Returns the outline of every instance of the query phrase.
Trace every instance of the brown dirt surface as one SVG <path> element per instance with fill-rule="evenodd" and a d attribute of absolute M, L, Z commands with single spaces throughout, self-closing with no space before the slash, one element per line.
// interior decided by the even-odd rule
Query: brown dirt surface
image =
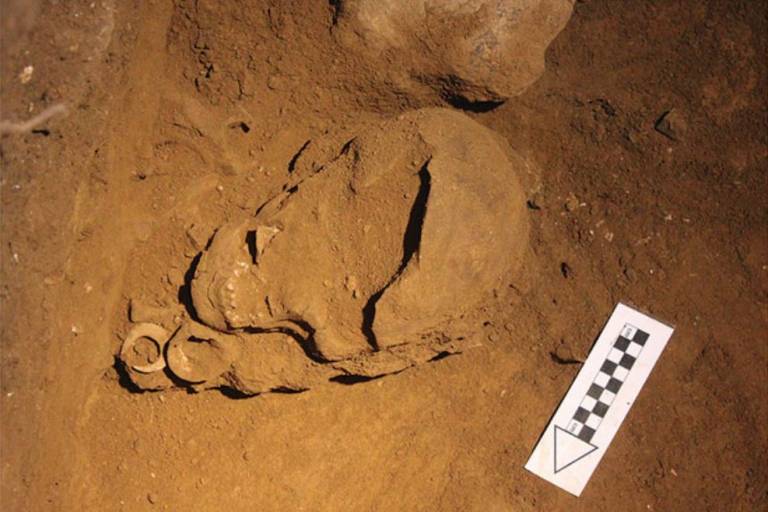
<path fill-rule="evenodd" d="M 145 2 L 0 0 L 0 121 L 42 120 L 30 131 L 0 134 L 0 509 L 9 511 L 142 510 L 240 511 L 253 510 L 659 511 L 768 509 L 768 108 L 768 8 L 764 2 L 577 0 L 570 21 L 546 50 L 544 75 L 520 95 L 494 104 L 458 103 L 430 88 L 402 89 L 391 84 L 387 61 L 350 50 L 337 31 L 340 3 L 313 0 L 236 2 L 149 0 Z M 520 174 L 530 232 L 520 271 L 485 293 L 453 326 L 477 341 L 458 353 L 375 379 L 327 379 L 307 391 L 274 393 L 244 398 L 238 392 L 173 388 L 137 393 L 116 359 L 131 321 L 160 316 L 158 323 L 172 325 L 183 310 L 190 266 L 218 227 L 247 215 L 331 158 L 348 135 L 427 106 L 454 109 L 491 130 L 528 165 Z M 674 336 L 582 496 L 577 499 L 525 471 L 522 467 L 616 302 L 633 304 L 676 327 Z M 286 346 L 279 338 L 264 345 L 274 359 L 248 354 L 236 363 L 251 369 L 261 365 L 281 377 L 294 369 L 279 364 Z M 144 365 L 155 357 L 156 348 L 142 340 L 134 354 Z M 397 66 L 423 62 L 405 49 L 398 54 Z M 274 386 L 255 377 L 243 386 Z"/>

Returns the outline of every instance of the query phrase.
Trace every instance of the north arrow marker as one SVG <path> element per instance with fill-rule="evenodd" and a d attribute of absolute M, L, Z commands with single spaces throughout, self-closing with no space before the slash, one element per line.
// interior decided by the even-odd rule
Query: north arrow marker
<path fill-rule="evenodd" d="M 597 446 L 591 444 L 584 441 L 567 431 L 555 425 L 554 430 L 554 472 L 557 473 L 582 459 L 597 450 Z"/>

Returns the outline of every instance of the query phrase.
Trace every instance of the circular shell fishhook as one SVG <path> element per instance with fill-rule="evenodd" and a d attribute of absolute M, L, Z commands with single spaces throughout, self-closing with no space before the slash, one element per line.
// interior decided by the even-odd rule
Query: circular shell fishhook
<path fill-rule="evenodd" d="M 139 323 L 133 327 L 125 339 L 121 348 L 120 355 L 121 360 L 133 370 L 140 373 L 147 374 L 159 371 L 166 367 L 166 361 L 164 355 L 165 349 L 171 334 L 165 329 L 158 325 L 150 323 Z M 146 365 L 132 365 L 128 363 L 128 356 L 138 340 L 142 338 L 146 338 L 152 341 L 158 349 L 158 357 L 152 362 Z"/>

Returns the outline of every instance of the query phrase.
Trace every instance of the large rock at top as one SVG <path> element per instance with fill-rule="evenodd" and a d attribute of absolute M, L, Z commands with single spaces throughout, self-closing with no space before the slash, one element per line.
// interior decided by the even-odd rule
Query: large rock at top
<path fill-rule="evenodd" d="M 337 5 L 336 34 L 349 51 L 359 53 L 384 79 L 405 90 L 424 85 L 438 91 L 443 97 L 456 103 L 499 102 L 521 93 L 543 73 L 545 51 L 552 40 L 564 27 L 572 13 L 573 0 L 340 0 Z"/>

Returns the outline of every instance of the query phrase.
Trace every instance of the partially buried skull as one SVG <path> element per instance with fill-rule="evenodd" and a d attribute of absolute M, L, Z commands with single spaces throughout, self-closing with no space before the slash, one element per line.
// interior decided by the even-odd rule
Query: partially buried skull
<path fill-rule="evenodd" d="M 121 356 L 130 379 L 141 388 L 156 389 L 178 384 L 194 388 L 229 387 L 246 395 L 279 390 L 302 390 L 324 381 L 345 376 L 372 377 L 397 372 L 441 354 L 459 351 L 468 338 L 446 336 L 446 326 L 473 308 L 506 278 L 518 273 L 527 243 L 527 222 L 522 191 L 517 176 L 526 166 L 494 133 L 461 113 L 440 109 L 414 111 L 365 130 L 337 151 L 336 156 L 260 207 L 255 215 L 220 226 L 200 258 L 190 283 L 192 303 L 180 327 L 173 333 L 137 324 L 124 343 Z M 133 362 L 130 354 L 141 337 L 154 340 L 156 354 L 145 361 Z"/>

